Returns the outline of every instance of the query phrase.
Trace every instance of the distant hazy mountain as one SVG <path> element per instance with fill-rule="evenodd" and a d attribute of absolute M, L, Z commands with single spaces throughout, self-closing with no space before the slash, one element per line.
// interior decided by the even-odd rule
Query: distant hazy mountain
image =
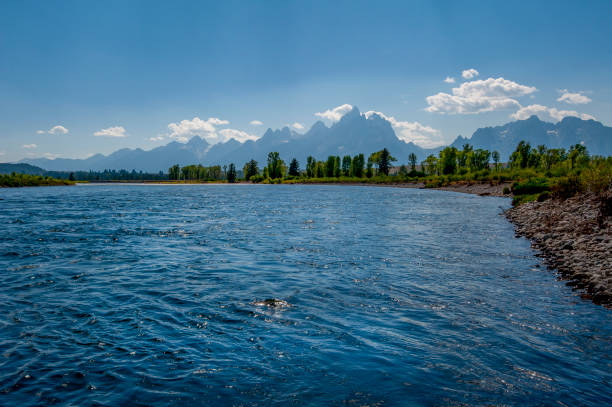
<path fill-rule="evenodd" d="M 121 149 L 107 156 L 98 154 L 86 159 L 26 159 L 22 161 L 53 171 L 99 170 L 112 169 L 142 170 L 148 172 L 167 171 L 169 167 L 175 164 L 181 165 L 196 164 L 210 165 L 235 163 L 239 168 L 250 159 L 255 159 L 261 164 L 265 163 L 268 152 L 277 151 L 286 162 L 296 157 L 304 169 L 307 155 L 311 155 L 322 161 L 330 155 L 354 155 L 360 153 L 368 155 L 385 147 L 402 163 L 406 163 L 408 155 L 414 152 L 420 162 L 429 154 L 435 154 L 442 148 L 426 149 L 398 139 L 390 123 L 379 115 L 371 115 L 368 119 L 355 107 L 329 128 L 321 122 L 317 122 L 304 134 L 300 134 L 285 127 L 279 130 L 268 129 L 260 139 L 241 143 L 233 139 L 212 146 L 199 137 L 194 137 L 187 143 L 172 142 L 166 145 L 147 151 L 140 149 Z M 604 126 L 598 121 L 568 117 L 556 124 L 544 122 L 533 116 L 526 120 L 511 122 L 501 126 L 478 129 L 471 138 L 458 137 L 451 145 L 460 148 L 467 142 L 477 148 L 499 151 L 505 161 L 521 140 L 529 141 L 534 146 L 543 144 L 551 148 L 568 148 L 573 144 L 584 143 L 592 154 L 612 155 L 612 128 Z"/>
<path fill-rule="evenodd" d="M 367 118 L 355 107 L 339 121 L 330 127 L 325 126 L 322 122 L 316 122 L 306 134 L 300 134 L 285 127 L 279 130 L 268 129 L 259 140 L 240 143 L 234 139 L 211 146 L 204 140 L 199 137 L 194 137 L 186 144 L 175 142 L 147 151 L 140 149 L 121 149 L 107 156 L 98 154 L 86 159 L 26 159 L 22 161 L 53 171 L 99 170 L 112 169 L 142 170 L 148 172 L 167 171 L 169 167 L 175 164 L 184 165 L 200 163 L 204 165 L 223 165 L 233 162 L 240 168 L 247 160 L 254 159 L 261 164 L 265 163 L 269 152 L 277 150 L 287 163 L 295 156 L 304 168 L 307 156 L 311 155 L 322 160 L 331 155 L 354 155 L 360 153 L 369 154 L 387 147 L 395 157 L 405 162 L 409 153 L 414 152 L 421 157 L 425 157 L 427 151 L 411 143 L 406 143 L 398 139 L 389 122 L 375 114 Z"/>
<path fill-rule="evenodd" d="M 26 159 L 21 161 L 45 168 L 50 171 L 67 171 L 90 170 L 99 171 L 107 169 L 125 169 L 130 170 L 134 169 L 149 172 L 167 171 L 170 166 L 177 164 L 182 166 L 202 162 L 210 145 L 204 140 L 199 137 L 194 137 L 187 143 L 172 142 L 166 145 L 147 151 L 140 149 L 121 149 L 107 156 L 100 154 L 84 159 L 49 159 L 45 158 L 33 159 Z"/>
<path fill-rule="evenodd" d="M 536 115 L 527 119 L 508 123 L 502 126 L 479 128 L 470 139 L 458 137 L 451 145 L 460 149 L 466 142 L 477 148 L 482 148 L 491 151 L 498 150 L 503 160 L 507 159 L 521 140 L 528 141 L 533 147 L 544 145 L 550 148 L 568 148 L 572 145 L 583 143 L 591 154 L 607 156 L 612 155 L 612 127 L 605 127 L 602 123 L 592 120 L 584 120 L 574 117 L 567 117 L 555 124 L 541 121 Z"/>
<path fill-rule="evenodd" d="M 215 145 L 208 153 L 205 162 L 210 164 L 234 162 L 240 165 L 249 160 L 254 159 L 261 163 L 265 162 L 270 151 L 278 151 L 283 159 L 288 162 L 292 158 L 296 157 L 304 168 L 307 156 L 311 155 L 321 160 L 325 159 L 330 155 L 355 155 L 361 153 L 368 155 L 373 152 L 388 148 L 393 156 L 405 162 L 409 153 L 413 152 L 424 157 L 426 151 L 412 143 L 407 143 L 398 139 L 389 122 L 377 115 L 373 115 L 367 118 L 355 107 L 341 118 L 341 120 L 329 127 L 318 121 L 304 134 L 299 134 L 286 127 L 280 130 L 267 130 L 263 137 L 255 141 L 248 141 L 232 151 L 227 151 L 222 155 L 217 153 L 224 145 Z"/>

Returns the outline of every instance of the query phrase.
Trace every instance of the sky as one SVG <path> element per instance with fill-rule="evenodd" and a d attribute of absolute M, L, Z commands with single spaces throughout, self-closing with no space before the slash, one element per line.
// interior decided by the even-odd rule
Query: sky
<path fill-rule="evenodd" d="M 317 119 L 331 125 L 352 105 L 364 112 L 379 112 L 390 120 L 399 138 L 429 147 L 450 143 L 459 135 L 470 136 L 477 128 L 498 125 L 535 114 L 552 123 L 571 115 L 612 125 L 612 2 L 608 1 L 296 1 L 55 1 L 0 1 L 0 163 L 35 157 L 83 158 L 96 153 L 107 154 L 121 148 L 152 148 L 198 135 L 214 143 L 234 138 L 240 141 L 261 137 L 267 128 L 291 127 L 305 133 Z"/>

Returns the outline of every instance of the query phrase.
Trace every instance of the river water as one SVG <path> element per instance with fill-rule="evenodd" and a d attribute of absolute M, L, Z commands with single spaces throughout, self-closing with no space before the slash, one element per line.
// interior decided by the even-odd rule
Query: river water
<path fill-rule="evenodd" d="M 510 200 L 440 191 L 359 186 L 199 185 L 78 185 L 80 186 L 0 189 L 0 405 L 408 405 L 611 405 L 612 312 L 583 299 L 538 262 L 527 240 L 517 237 L 501 213 Z"/>

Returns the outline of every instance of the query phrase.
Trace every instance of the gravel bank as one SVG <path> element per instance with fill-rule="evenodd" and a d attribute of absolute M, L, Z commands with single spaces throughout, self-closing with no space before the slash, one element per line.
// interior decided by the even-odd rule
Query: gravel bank
<path fill-rule="evenodd" d="M 568 280 L 568 284 L 584 291 L 583 297 L 591 298 L 595 303 L 612 307 L 612 219 L 609 209 L 602 211 L 602 201 L 593 195 L 582 194 L 566 200 L 549 200 L 542 202 L 531 202 L 509 209 L 506 213 L 507 218 L 516 226 L 517 235 L 524 236 L 531 240 L 534 248 L 538 249 L 545 263 L 549 268 L 558 270 L 562 277 Z M 608 202 L 612 204 L 612 195 L 608 196 Z"/>

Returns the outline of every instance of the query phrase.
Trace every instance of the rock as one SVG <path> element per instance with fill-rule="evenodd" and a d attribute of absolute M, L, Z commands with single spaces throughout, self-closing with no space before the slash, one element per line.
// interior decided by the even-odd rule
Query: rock
<path fill-rule="evenodd" d="M 612 307 L 612 218 L 608 217 L 602 220 L 600 216 L 600 203 L 597 197 L 585 193 L 563 201 L 554 199 L 549 199 L 542 202 L 531 202 L 509 209 L 506 213 L 507 218 L 514 224 L 517 236 L 531 239 L 533 248 L 538 250 L 537 254 L 549 268 L 557 270 L 561 275 L 570 279 L 566 284 L 586 290 L 583 298 L 590 298 L 596 303 Z"/>

